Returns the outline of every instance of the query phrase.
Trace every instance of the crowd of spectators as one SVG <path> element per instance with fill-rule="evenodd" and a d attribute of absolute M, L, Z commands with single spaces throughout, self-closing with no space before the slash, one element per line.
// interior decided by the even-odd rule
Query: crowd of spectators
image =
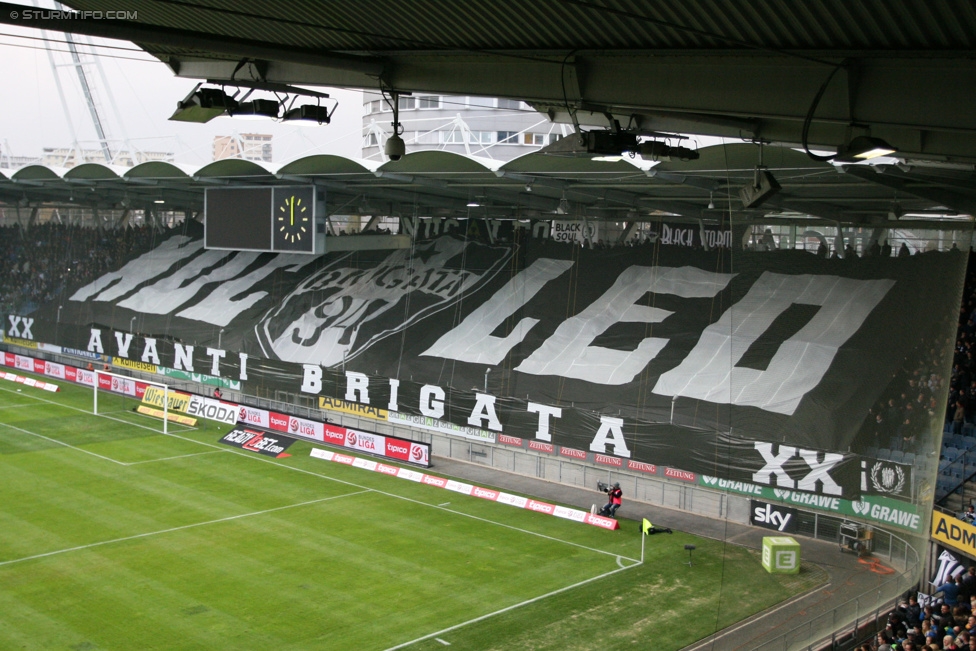
<path fill-rule="evenodd" d="M 937 587 L 937 593 L 942 595 L 941 600 L 922 606 L 914 594 L 903 601 L 888 615 L 885 629 L 879 632 L 871 643 L 862 644 L 857 651 L 976 651 L 976 566 Z"/>
<path fill-rule="evenodd" d="M 933 431 L 933 426 L 942 422 L 943 406 L 937 397 L 944 389 L 945 380 L 941 370 L 944 366 L 944 355 L 950 342 L 936 334 L 920 339 L 912 354 L 907 357 L 894 375 L 879 399 L 871 408 L 866 423 L 866 445 L 875 448 L 884 448 L 910 453 L 914 453 L 926 448 L 920 439 Z"/>
<path fill-rule="evenodd" d="M 946 416 L 946 423 L 951 423 L 952 433 L 961 434 L 965 423 L 976 423 L 976 265 L 971 257 L 967 274 L 959 316 L 959 322 L 954 350 L 953 364 Z"/>
<path fill-rule="evenodd" d="M 149 226 L 102 230 L 87 226 L 46 223 L 25 228 L 18 225 L 0 227 L 0 308 L 4 314 L 26 314 L 38 305 L 58 299 L 63 293 L 84 285 L 108 271 L 115 269 L 134 254 L 146 251 L 160 235 Z"/>

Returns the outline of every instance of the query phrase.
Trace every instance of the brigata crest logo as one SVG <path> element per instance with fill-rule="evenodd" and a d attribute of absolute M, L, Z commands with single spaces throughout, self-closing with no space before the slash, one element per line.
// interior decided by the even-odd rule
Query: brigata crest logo
<path fill-rule="evenodd" d="M 255 329 L 263 352 L 269 357 L 299 363 L 313 363 L 328 367 L 346 363 L 380 340 L 402 331 L 412 324 L 460 300 L 462 296 L 496 275 L 510 255 L 508 248 L 484 246 L 448 237 L 443 237 L 410 249 L 396 250 L 370 268 L 361 266 L 363 261 L 346 255 L 304 279 L 275 307 L 264 315 Z M 450 263 L 466 251 L 470 256 L 476 248 L 487 264 L 483 269 L 456 269 Z M 394 308 L 404 303 L 423 306 L 406 319 L 396 316 Z"/>
<path fill-rule="evenodd" d="M 870 512 L 872 505 L 867 501 L 862 499 L 861 501 L 856 502 L 852 502 L 852 507 L 855 513 L 859 515 L 866 515 Z"/>
<path fill-rule="evenodd" d="M 887 464 L 882 461 L 879 461 L 872 465 L 870 473 L 872 484 L 875 490 L 882 493 L 900 494 L 904 487 L 906 479 L 905 473 L 900 466 L 893 464 Z"/>

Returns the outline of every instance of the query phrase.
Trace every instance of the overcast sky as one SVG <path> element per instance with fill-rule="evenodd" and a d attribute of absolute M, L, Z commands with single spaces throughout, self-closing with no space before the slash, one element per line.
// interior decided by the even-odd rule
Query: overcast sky
<path fill-rule="evenodd" d="M 331 125 L 298 126 L 294 123 L 279 123 L 269 119 L 253 120 L 218 118 L 206 124 L 185 123 L 169 121 L 177 103 L 191 91 L 196 81 L 176 77 L 167 66 L 140 51 L 115 50 L 95 47 L 104 80 L 96 65 L 86 66 L 108 136 L 113 139 L 127 137 L 133 147 L 146 151 L 166 151 L 175 153 L 178 162 L 201 164 L 211 161 L 213 136 L 237 133 L 272 133 L 274 162 L 283 162 L 314 153 L 330 153 L 359 158 L 361 149 L 362 99 L 361 91 L 329 89 L 325 90 L 340 102 Z M 62 34 L 4 26 L 0 27 L 0 75 L 5 89 L 0 107 L 0 150 L 18 156 L 40 156 L 44 147 L 70 147 L 75 137 L 87 148 L 97 148 L 96 133 Z M 45 37 L 63 42 L 51 43 L 70 117 L 64 110 L 45 42 L 37 39 Z M 119 48 L 137 49 L 132 43 L 97 39 L 93 42 Z M 74 37 L 87 44 L 87 37 Z"/>

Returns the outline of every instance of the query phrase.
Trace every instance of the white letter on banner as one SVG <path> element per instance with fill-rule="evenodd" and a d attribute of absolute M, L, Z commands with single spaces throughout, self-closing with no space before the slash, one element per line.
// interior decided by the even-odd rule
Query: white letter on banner
<path fill-rule="evenodd" d="M 207 349 L 207 355 L 211 357 L 212 362 L 211 371 L 211 375 L 218 377 L 220 376 L 219 367 L 219 361 L 226 355 L 226 351 L 219 349 L 208 348 Z"/>
<path fill-rule="evenodd" d="M 239 381 L 245 381 L 248 379 L 247 372 L 247 363 L 248 355 L 245 353 L 239 353 L 240 366 L 239 377 Z"/>
<path fill-rule="evenodd" d="M 539 416 L 539 423 L 535 438 L 539 440 L 551 442 L 552 438 L 550 430 L 550 421 L 552 417 L 561 418 L 562 412 L 561 408 L 530 402 L 527 404 L 527 411 L 531 413 L 537 413 Z"/>
<path fill-rule="evenodd" d="M 311 364 L 303 364 L 303 381 L 301 387 L 301 391 L 306 393 L 317 394 L 321 392 L 322 386 L 322 369 L 320 366 Z"/>
<path fill-rule="evenodd" d="M 369 379 L 365 374 L 351 371 L 346 371 L 347 385 L 345 395 L 345 401 L 358 402 L 368 405 L 370 404 L 368 391 Z"/>
<path fill-rule="evenodd" d="M 389 379 L 390 391 L 390 396 L 388 406 L 388 411 L 398 412 L 398 392 L 399 380 L 395 379 Z"/>
<path fill-rule="evenodd" d="M 188 372 L 194 372 L 193 357 L 194 346 L 184 346 L 179 343 L 174 343 L 174 368 L 178 370 L 184 370 Z"/>
<path fill-rule="evenodd" d="M 133 336 L 131 333 L 123 333 L 116 331 L 115 336 L 117 344 L 118 357 L 128 358 L 128 352 Z"/>
<path fill-rule="evenodd" d="M 626 445 L 625 439 L 622 431 L 623 419 L 605 416 L 601 416 L 601 424 L 596 435 L 590 445 L 590 450 L 594 452 L 606 454 L 606 446 L 610 445 L 614 447 L 613 455 L 628 458 L 632 455 Z"/>
<path fill-rule="evenodd" d="M 140 361 L 160 365 L 160 360 L 157 351 L 155 338 L 146 337 L 144 340 L 144 351 Z"/>
<path fill-rule="evenodd" d="M 508 336 L 503 338 L 490 335 L 493 331 L 520 308 L 527 304 L 547 283 L 560 275 L 572 266 L 572 261 L 541 258 L 519 273 L 487 301 L 473 311 L 455 328 L 444 334 L 427 350 L 420 354 L 482 364 L 499 364 L 514 346 L 521 342 L 538 320 L 526 317 L 519 321 Z"/>
<path fill-rule="evenodd" d="M 432 385 L 424 385 L 420 392 L 420 402 L 419 407 L 422 414 L 428 417 L 439 419 L 444 415 L 444 404 L 445 392 L 440 387 Z"/>
<path fill-rule="evenodd" d="M 502 427 L 497 417 L 495 406 L 496 396 L 480 393 L 476 393 L 476 403 L 468 420 L 468 424 L 474 427 L 480 428 L 484 428 L 484 420 L 488 421 L 487 429 L 498 432 L 502 432 Z"/>
<path fill-rule="evenodd" d="M 102 342 L 100 329 L 92 328 L 89 342 L 87 347 L 87 351 L 92 352 L 96 352 L 100 354 L 104 354 L 104 350 Z"/>
<path fill-rule="evenodd" d="M 651 337 L 643 339 L 634 351 L 624 351 L 590 345 L 594 339 L 616 323 L 659 323 L 673 313 L 663 309 L 633 304 L 648 292 L 674 295 L 684 298 L 712 298 L 728 285 L 734 274 L 718 274 L 691 267 L 676 268 L 632 266 L 622 272 L 611 288 L 579 314 L 564 321 L 544 343 L 518 366 L 515 370 L 536 375 L 554 375 L 574 378 L 605 385 L 619 385 L 631 382 L 668 343 L 667 339 Z"/>
<path fill-rule="evenodd" d="M 771 443 L 754 442 L 754 447 L 762 456 L 766 463 L 760 471 L 752 475 L 753 483 L 771 484 L 771 475 L 776 474 L 776 485 L 794 489 L 795 483 L 789 476 L 782 467 L 784 463 L 795 455 L 796 447 L 781 445 L 778 455 L 773 456 Z"/>
<path fill-rule="evenodd" d="M 829 368 L 839 348 L 857 331 L 895 283 L 891 279 L 860 280 L 827 275 L 792 275 L 764 272 L 741 300 L 726 311 L 716 323 L 707 327 L 693 350 L 677 367 L 661 375 L 652 391 L 658 395 L 690 397 L 715 403 L 757 407 L 770 412 L 792 415 L 805 395 L 817 386 Z M 821 307 L 811 320 L 778 348 L 765 371 L 735 366 L 749 348 L 768 328 L 792 304 L 816 305 Z"/>
<path fill-rule="evenodd" d="M 34 320 L 33 318 L 23 317 L 21 320 L 21 325 L 24 326 L 20 336 L 25 339 L 32 340 L 34 339 L 31 329 Z"/>
<path fill-rule="evenodd" d="M 823 485 L 823 494 L 842 495 L 842 489 L 829 475 L 829 470 L 843 459 L 843 455 L 834 453 L 824 453 L 824 462 L 817 462 L 818 452 L 809 450 L 800 450 L 799 454 L 812 470 L 798 482 L 798 489 L 808 491 L 816 491 L 816 481 L 821 481 Z"/>

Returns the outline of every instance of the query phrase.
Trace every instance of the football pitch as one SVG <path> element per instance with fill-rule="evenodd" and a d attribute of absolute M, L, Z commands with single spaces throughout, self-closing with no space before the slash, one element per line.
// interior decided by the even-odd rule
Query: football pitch
<path fill-rule="evenodd" d="M 805 563 L 799 576 L 769 575 L 761 569 L 757 552 L 679 532 L 646 538 L 643 564 L 638 524 L 624 520 L 619 531 L 610 531 L 310 457 L 311 444 L 299 440 L 287 451 L 293 456 L 277 459 L 217 443 L 229 427 L 201 421 L 197 429 L 173 425 L 165 436 L 159 423 L 131 412 L 133 401 L 108 409 L 112 399 L 101 393 L 99 417 L 92 414 L 92 390 L 61 381 L 59 394 L 0 381 L 0 649 L 129 650 L 133 649 L 268 650 L 326 649 L 389 650 L 634 649 L 677 650 L 709 634 L 825 581 L 825 572 Z M 684 544 L 696 544 L 694 565 L 689 568 Z"/>

